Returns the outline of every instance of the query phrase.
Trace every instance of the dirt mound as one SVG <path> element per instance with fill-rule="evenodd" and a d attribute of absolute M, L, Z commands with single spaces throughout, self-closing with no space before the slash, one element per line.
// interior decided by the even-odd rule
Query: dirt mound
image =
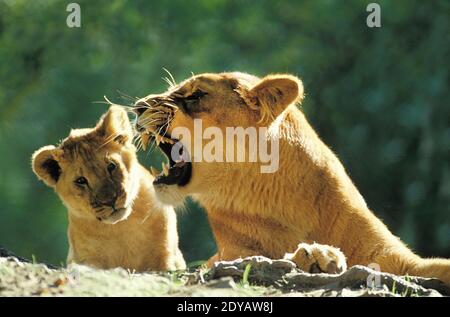
<path fill-rule="evenodd" d="M 380 296 L 384 297 L 397 296 L 449 296 L 450 289 L 438 280 L 413 277 L 403 277 L 375 271 L 363 266 L 355 266 L 339 275 L 305 273 L 297 269 L 294 263 L 287 260 L 273 260 L 258 256 L 232 261 L 217 262 L 211 270 L 199 269 L 192 272 L 151 272 L 138 274 L 119 268 L 111 270 L 100 270 L 80 265 L 71 265 L 66 268 L 57 268 L 42 264 L 33 264 L 29 260 L 16 256 L 4 248 L 0 248 L 0 296 Z"/>

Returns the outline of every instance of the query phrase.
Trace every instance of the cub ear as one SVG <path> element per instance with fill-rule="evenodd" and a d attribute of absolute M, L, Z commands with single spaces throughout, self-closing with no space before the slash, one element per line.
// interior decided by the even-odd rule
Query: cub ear
<path fill-rule="evenodd" d="M 250 97 L 252 100 L 249 104 L 252 108 L 261 112 L 261 122 L 267 119 L 272 120 L 276 117 L 288 106 L 293 103 L 299 102 L 303 97 L 303 85 L 300 79 L 294 76 L 285 74 L 281 74 L 277 75 L 269 75 L 264 78 L 250 90 Z"/>
<path fill-rule="evenodd" d="M 50 187 L 54 187 L 59 179 L 61 173 L 61 169 L 59 164 L 57 160 L 57 157 L 61 150 L 52 145 L 48 145 L 43 147 L 35 152 L 32 156 L 32 167 L 33 171 L 37 176 L 41 180 Z"/>
<path fill-rule="evenodd" d="M 133 135 L 132 127 L 128 118 L 127 114 L 125 110 L 118 106 L 111 106 L 108 111 L 108 112 L 104 114 L 100 120 L 97 125 L 97 131 L 105 137 L 108 141 L 112 139 L 116 142 L 121 144 L 125 144 L 132 141 Z"/>

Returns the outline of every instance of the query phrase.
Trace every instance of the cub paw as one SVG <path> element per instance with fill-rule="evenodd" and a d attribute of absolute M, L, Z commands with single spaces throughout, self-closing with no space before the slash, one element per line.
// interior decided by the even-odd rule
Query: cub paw
<path fill-rule="evenodd" d="M 305 272 L 314 273 L 320 273 L 339 274 L 347 269 L 346 260 L 344 254 L 337 248 L 331 246 L 313 243 L 315 244 L 299 243 L 297 250 L 293 253 L 286 253 L 284 258 L 293 261 L 299 268 Z"/>

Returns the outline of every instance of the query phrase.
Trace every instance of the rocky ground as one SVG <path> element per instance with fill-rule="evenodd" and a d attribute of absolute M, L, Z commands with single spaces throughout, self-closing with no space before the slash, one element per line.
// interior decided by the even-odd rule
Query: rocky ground
<path fill-rule="evenodd" d="M 318 274 L 305 273 L 297 269 L 293 263 L 287 260 L 272 260 L 259 256 L 227 262 L 219 262 L 210 270 L 200 269 L 190 272 L 169 272 L 157 273 L 153 272 L 138 274 L 123 269 L 99 270 L 79 265 L 71 265 L 65 268 L 59 268 L 44 264 L 32 263 L 26 259 L 18 257 L 0 247 L 0 296 L 215 296 L 298 296 L 302 297 L 329 296 L 365 296 L 388 297 L 419 296 L 450 296 L 450 289 L 437 280 L 412 277 L 401 277 L 390 274 L 380 273 L 363 266 L 355 266 L 340 275 Z"/>

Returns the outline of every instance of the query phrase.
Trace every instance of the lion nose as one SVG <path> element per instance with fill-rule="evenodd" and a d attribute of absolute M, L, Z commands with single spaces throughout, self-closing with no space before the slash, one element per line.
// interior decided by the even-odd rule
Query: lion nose
<path fill-rule="evenodd" d="M 133 109 L 135 113 L 139 116 L 140 116 L 150 107 L 146 106 L 141 105 L 143 104 L 139 104 L 137 105 L 136 105 L 134 109 Z"/>

